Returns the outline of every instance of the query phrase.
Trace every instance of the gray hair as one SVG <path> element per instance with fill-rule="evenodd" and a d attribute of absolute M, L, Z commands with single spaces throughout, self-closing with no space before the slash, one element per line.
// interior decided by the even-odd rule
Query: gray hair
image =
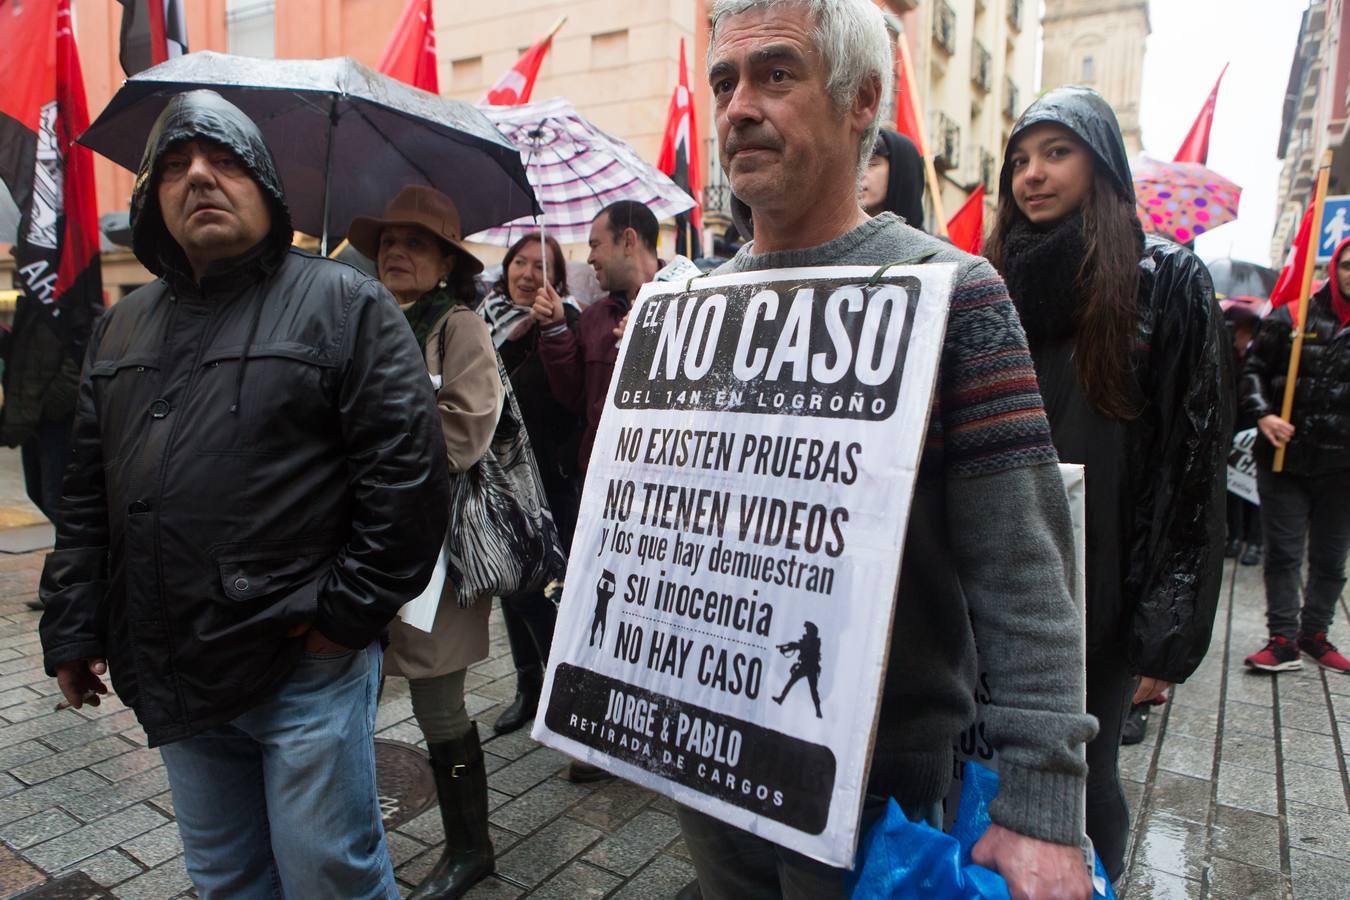
<path fill-rule="evenodd" d="M 826 64 L 826 90 L 838 110 L 849 110 L 864 80 L 875 77 L 879 80 L 880 98 L 877 115 L 862 135 L 858 149 L 858 178 L 866 171 L 881 125 L 881 115 L 894 88 L 894 51 L 881 10 L 869 0 L 715 0 L 712 7 L 707 65 L 711 67 L 719 28 L 726 19 L 753 10 L 792 6 L 805 8 L 813 24 L 812 37 Z"/>

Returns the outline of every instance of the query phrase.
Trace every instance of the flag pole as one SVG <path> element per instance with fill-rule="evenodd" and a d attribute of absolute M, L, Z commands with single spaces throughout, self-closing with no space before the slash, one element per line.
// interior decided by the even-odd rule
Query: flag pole
<path fill-rule="evenodd" d="M 1324 152 L 1317 179 L 1314 205 L 1296 318 L 1282 406 L 1281 419 L 1290 423 L 1303 342 L 1313 272 L 1321 240 L 1321 224 L 1333 153 L 1329 149 Z M 1276 449 L 1272 470 L 1277 473 L 1284 471 L 1285 447 Z M 1328 277 L 1335 278 L 1337 273 L 1333 270 Z"/>
<path fill-rule="evenodd" d="M 547 39 L 551 39 L 556 35 L 566 22 L 569 17 L 566 15 L 562 15 L 552 27 L 547 36 Z"/>
<path fill-rule="evenodd" d="M 926 178 L 933 207 L 936 226 L 939 236 L 948 237 L 947 222 L 941 196 L 941 191 L 926 129 L 926 119 L 921 100 L 916 89 L 915 77 L 909 56 L 905 34 L 903 27 L 897 35 L 897 50 L 905 76 L 905 82 L 911 89 L 911 101 L 915 106 L 916 122 L 922 147 Z"/>

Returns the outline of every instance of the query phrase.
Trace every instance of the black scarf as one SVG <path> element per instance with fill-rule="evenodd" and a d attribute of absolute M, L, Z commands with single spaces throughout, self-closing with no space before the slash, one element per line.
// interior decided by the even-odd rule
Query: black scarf
<path fill-rule="evenodd" d="M 403 311 L 414 333 L 420 348 L 424 348 L 433 328 L 439 321 L 458 301 L 452 296 L 447 288 L 439 285 L 424 294 Z"/>
<path fill-rule="evenodd" d="M 1082 232 L 1083 222 L 1081 214 L 1076 213 L 1047 228 L 1039 228 L 1020 216 L 1008 233 L 1004 247 L 1004 279 L 1027 335 L 1029 344 L 1034 348 L 1046 342 L 1072 337 L 1076 329 L 1076 315 L 1082 300 L 1077 278 L 1086 250 Z"/>

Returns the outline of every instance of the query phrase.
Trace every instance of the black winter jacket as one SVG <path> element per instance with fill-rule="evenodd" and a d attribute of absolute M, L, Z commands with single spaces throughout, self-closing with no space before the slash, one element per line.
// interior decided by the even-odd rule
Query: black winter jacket
<path fill-rule="evenodd" d="M 291 627 L 306 622 L 337 643 L 359 649 L 378 639 L 389 620 L 427 584 L 448 521 L 447 468 L 432 388 L 412 331 L 382 285 L 352 267 L 290 249 L 289 223 L 274 165 L 251 121 L 194 92 L 173 99 L 152 136 L 133 199 L 136 252 L 164 276 L 124 298 L 100 320 L 91 339 L 80 388 L 69 471 L 55 550 L 47 559 L 40 590 L 47 605 L 40 628 L 48 673 L 62 662 L 106 656 L 114 688 L 142 722 L 152 747 L 225 723 L 258 703 L 292 672 L 304 640 L 285 636 Z M 162 225 L 155 203 L 155 159 L 168 145 L 196 133 L 234 148 L 272 201 L 274 228 L 267 238 L 241 257 L 211 265 L 198 285 Z"/>
<path fill-rule="evenodd" d="M 1295 433 L 1285 451 L 1284 472 L 1310 475 L 1350 469 L 1350 326 L 1342 327 L 1332 308 L 1329 283 L 1310 299 L 1308 310 L 1309 325 L 1304 337 L 1292 411 Z M 1255 419 L 1281 413 L 1292 344 L 1293 318 L 1291 305 L 1275 309 L 1265 320 L 1246 357 L 1241 383 L 1242 410 Z M 1275 448 L 1259 432 L 1253 450 L 1258 465 L 1271 469 Z"/>
<path fill-rule="evenodd" d="M 1127 509 L 1105 511 L 1088 504 L 1088 537 L 1103 516 L 1122 529 L 1124 586 L 1105 609 L 1089 595 L 1089 647 L 1121 646 L 1130 671 L 1175 682 L 1184 681 L 1201 663 L 1209 643 L 1222 578 L 1227 455 L 1232 435 L 1232 372 L 1230 344 L 1207 270 L 1194 254 L 1171 241 L 1148 234 L 1141 259 L 1134 371 L 1145 402 L 1142 414 L 1125 424 L 1123 462 Z M 1047 121 L 1070 129 L 1093 152 L 1096 167 L 1109 173 L 1122 199 L 1133 209 L 1135 200 L 1127 155 L 1113 111 L 1100 95 L 1087 88 L 1063 87 L 1047 92 L 1025 111 L 1010 136 L 1009 148 L 1023 130 Z M 1005 154 L 999 190 L 1011 197 L 1011 155 Z M 1091 498 L 1094 473 L 1089 466 L 1086 474 Z"/>

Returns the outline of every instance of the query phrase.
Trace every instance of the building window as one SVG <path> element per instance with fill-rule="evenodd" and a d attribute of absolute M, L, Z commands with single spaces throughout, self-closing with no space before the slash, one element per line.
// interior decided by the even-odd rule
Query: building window
<path fill-rule="evenodd" d="M 474 88 L 482 85 L 482 56 L 476 56 L 452 61 L 451 66 L 451 90 L 461 90 Z"/>
<path fill-rule="evenodd" d="M 1004 83 L 1003 113 L 1006 118 L 1016 121 L 1021 111 L 1020 99 L 1017 86 L 1010 77 L 1005 76 Z"/>
<path fill-rule="evenodd" d="M 591 40 L 591 64 L 593 68 L 613 67 L 628 64 L 628 51 L 629 33 L 627 29 L 604 33 L 592 35 Z"/>
<path fill-rule="evenodd" d="M 979 148 L 979 168 L 980 180 L 986 195 L 993 196 L 997 180 L 997 161 L 995 156 L 983 148 Z"/>
<path fill-rule="evenodd" d="M 227 46 L 230 53 L 235 55 L 268 58 L 275 58 L 275 0 L 227 0 L 226 18 L 227 26 Z"/>
<path fill-rule="evenodd" d="M 938 46 L 950 56 L 956 52 L 956 14 L 951 5 L 943 0 L 938 0 L 933 9 L 933 37 Z"/>
<path fill-rule="evenodd" d="M 990 53 L 983 45 L 977 41 L 973 43 L 972 64 L 972 83 L 983 92 L 988 92 L 992 85 L 992 57 Z"/>
<path fill-rule="evenodd" d="M 1090 55 L 1083 56 L 1081 67 L 1081 81 L 1086 84 L 1092 83 L 1095 79 L 1095 62 L 1094 57 Z"/>
<path fill-rule="evenodd" d="M 943 172 L 958 168 L 960 164 L 960 149 L 961 135 L 959 126 L 954 120 L 939 111 L 936 115 L 935 140 L 936 156 L 934 162 L 936 168 Z"/>

